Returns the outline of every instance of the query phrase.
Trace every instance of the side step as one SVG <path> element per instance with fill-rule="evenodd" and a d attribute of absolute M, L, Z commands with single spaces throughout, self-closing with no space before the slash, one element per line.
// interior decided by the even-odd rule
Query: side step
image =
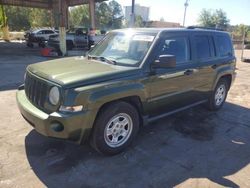
<path fill-rule="evenodd" d="M 153 122 L 157 120 L 168 116 L 174 114 L 178 112 L 183 111 L 190 108 L 194 107 L 207 102 L 209 100 L 204 100 L 197 102 L 190 105 L 185 106 L 180 108 L 173 111 L 168 112 L 152 117 L 149 118 L 148 116 L 144 117 L 144 124 L 147 125 L 149 123 Z"/>

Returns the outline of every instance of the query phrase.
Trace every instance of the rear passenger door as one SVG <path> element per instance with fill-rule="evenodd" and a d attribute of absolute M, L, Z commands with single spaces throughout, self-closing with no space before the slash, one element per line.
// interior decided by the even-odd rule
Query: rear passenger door
<path fill-rule="evenodd" d="M 51 30 L 45 30 L 45 37 L 44 35 L 45 40 L 49 40 L 50 35 L 54 34 L 55 33 Z"/>
<path fill-rule="evenodd" d="M 192 37 L 192 49 L 194 49 L 194 59 L 198 69 L 198 73 L 196 79 L 196 83 L 197 89 L 196 87 L 197 95 L 197 99 L 199 100 L 206 99 L 208 96 L 212 86 L 214 79 L 216 75 L 216 63 L 217 65 L 216 58 L 214 42 L 212 35 L 208 34 L 194 34 Z"/>

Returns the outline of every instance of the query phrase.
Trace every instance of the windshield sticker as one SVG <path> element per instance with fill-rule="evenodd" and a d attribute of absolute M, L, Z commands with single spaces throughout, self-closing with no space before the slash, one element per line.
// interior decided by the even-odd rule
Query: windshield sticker
<path fill-rule="evenodd" d="M 135 35 L 132 40 L 137 41 L 141 41 L 152 42 L 154 40 L 154 36 L 146 35 Z"/>

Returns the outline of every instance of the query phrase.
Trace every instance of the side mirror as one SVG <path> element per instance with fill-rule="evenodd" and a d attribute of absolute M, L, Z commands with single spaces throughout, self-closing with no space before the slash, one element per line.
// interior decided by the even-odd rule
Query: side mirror
<path fill-rule="evenodd" d="M 176 67 L 176 57 L 173 55 L 160 55 L 158 59 L 159 60 L 157 60 L 152 64 L 153 68 L 172 68 Z"/>

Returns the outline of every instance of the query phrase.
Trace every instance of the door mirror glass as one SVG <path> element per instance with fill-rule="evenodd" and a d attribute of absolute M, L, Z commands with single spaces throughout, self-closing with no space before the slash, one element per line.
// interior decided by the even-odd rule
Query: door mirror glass
<path fill-rule="evenodd" d="M 172 68 L 176 67 L 176 57 L 173 55 L 160 55 L 158 59 L 153 63 L 153 68 Z"/>

